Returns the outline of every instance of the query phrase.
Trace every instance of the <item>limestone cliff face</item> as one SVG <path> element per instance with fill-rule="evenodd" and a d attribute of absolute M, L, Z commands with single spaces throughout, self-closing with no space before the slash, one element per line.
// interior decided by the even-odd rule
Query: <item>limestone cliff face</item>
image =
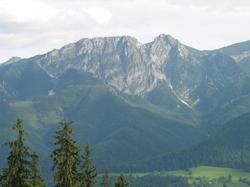
<path fill-rule="evenodd" d="M 182 44 L 175 39 L 168 35 L 159 35 L 153 42 L 146 44 L 142 44 L 130 36 L 106 38 L 82 39 L 76 43 L 67 45 L 59 50 L 55 50 L 33 59 L 35 61 L 45 70 L 51 75 L 55 77 L 67 70 L 71 68 L 90 73 L 94 76 L 100 79 L 107 84 L 125 93 L 135 95 L 142 95 L 154 89 L 159 81 L 165 81 L 175 89 L 175 84 L 173 84 L 176 78 L 186 79 L 186 75 L 190 69 L 185 69 L 189 66 L 199 66 L 199 61 L 195 54 L 199 51 L 192 50 Z M 177 75 L 176 69 L 180 69 L 182 75 Z"/>
<path fill-rule="evenodd" d="M 14 61 L 5 65 L 22 62 L 28 64 L 36 65 L 48 74 L 50 78 L 55 79 L 69 69 L 73 69 L 90 74 L 104 83 L 126 94 L 143 96 L 158 87 L 160 82 L 168 86 L 180 101 L 191 108 L 203 101 L 201 100 L 209 99 L 225 88 L 238 81 L 241 72 L 236 62 L 239 58 L 236 53 L 231 57 L 217 51 L 211 52 L 200 51 L 184 45 L 169 35 L 161 34 L 151 42 L 146 44 L 142 44 L 134 38 L 129 36 L 83 39 L 77 42 L 65 46 L 58 50 L 54 50 L 46 54 L 33 57 L 29 59 Z M 2 84 L 1 89 L 7 92 Z"/>

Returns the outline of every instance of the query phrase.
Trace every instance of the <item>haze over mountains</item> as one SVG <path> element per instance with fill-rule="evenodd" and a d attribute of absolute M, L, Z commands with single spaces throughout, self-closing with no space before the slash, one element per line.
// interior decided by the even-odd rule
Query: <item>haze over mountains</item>
<path fill-rule="evenodd" d="M 61 118 L 67 118 L 74 121 L 77 139 L 83 144 L 89 141 L 94 147 L 94 157 L 100 169 L 110 165 L 119 165 L 123 163 L 134 163 L 138 161 L 150 159 L 186 149 L 208 138 L 229 121 L 250 111 L 250 41 L 237 44 L 213 51 L 199 51 L 183 44 L 169 35 L 161 34 L 150 43 L 142 44 L 136 39 L 130 36 L 84 39 L 44 54 L 25 59 L 15 57 L 0 65 L 0 142 L 6 141 L 9 137 L 10 126 L 17 116 L 24 119 L 29 136 L 29 144 L 36 150 L 41 152 L 43 161 L 47 160 L 52 144 L 51 135 L 56 127 L 55 125 Z"/>

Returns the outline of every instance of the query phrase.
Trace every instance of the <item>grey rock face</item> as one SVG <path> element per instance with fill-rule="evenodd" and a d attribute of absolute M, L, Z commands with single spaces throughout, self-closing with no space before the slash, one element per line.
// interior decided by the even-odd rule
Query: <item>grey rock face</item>
<path fill-rule="evenodd" d="M 51 75 L 55 77 L 59 75 L 66 70 L 71 68 L 90 73 L 109 85 L 125 93 L 133 95 L 142 95 L 154 89 L 159 81 L 166 81 L 173 88 L 180 89 L 173 84 L 176 78 L 186 79 L 187 72 L 183 72 L 179 77 L 174 78 L 174 73 L 180 67 L 185 69 L 185 66 L 199 66 L 199 61 L 189 49 L 170 36 L 166 35 L 159 35 L 152 43 L 142 44 L 135 39 L 131 37 L 96 38 L 92 39 L 85 39 L 81 40 L 76 43 L 68 45 L 59 50 L 55 50 L 34 60 Z"/>
<path fill-rule="evenodd" d="M 97 78 L 123 92 L 130 94 L 139 94 L 143 93 L 148 89 L 150 80 L 150 70 L 149 66 L 143 59 L 140 51 L 141 49 L 141 44 L 136 39 L 129 37 L 116 37 L 112 38 L 106 38 L 84 39 L 74 44 L 68 45 L 59 50 L 55 50 L 36 60 L 38 64 L 51 75 L 56 76 L 70 68 L 93 74 Z"/>
<path fill-rule="evenodd" d="M 197 50 L 184 45 L 169 35 L 160 34 L 152 43 L 142 44 L 134 38 L 130 36 L 83 39 L 75 43 L 69 44 L 58 50 L 54 50 L 44 55 L 36 56 L 29 59 L 23 60 L 18 59 L 17 62 L 24 62 L 35 63 L 54 80 L 64 72 L 70 69 L 74 69 L 81 72 L 92 74 L 92 76 L 100 80 L 104 83 L 126 94 L 143 96 L 149 93 L 159 86 L 163 82 L 167 85 L 174 95 L 184 104 L 191 108 L 200 105 L 206 100 L 213 98 L 216 94 L 231 86 L 239 81 L 241 71 L 236 62 L 238 59 L 242 59 L 242 54 L 234 54 L 234 56 L 223 55 L 223 51 L 229 51 L 223 48 L 223 50 L 206 52 Z M 248 53 L 244 52 L 244 58 Z"/>

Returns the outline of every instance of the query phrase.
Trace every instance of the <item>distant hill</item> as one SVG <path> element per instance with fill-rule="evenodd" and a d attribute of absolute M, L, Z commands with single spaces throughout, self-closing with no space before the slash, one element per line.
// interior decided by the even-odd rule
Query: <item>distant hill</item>
<path fill-rule="evenodd" d="M 217 166 L 239 168 L 249 170 L 250 168 L 250 141 L 249 137 L 250 131 L 250 112 L 230 121 L 215 135 L 211 137 L 207 140 L 191 148 L 181 152 L 173 154 L 168 154 L 164 156 L 158 156 L 153 159 L 147 160 L 139 163 L 134 163 L 134 169 L 141 170 L 153 170 L 161 168 L 162 169 L 170 170 L 182 168 L 187 168 L 202 165 Z"/>

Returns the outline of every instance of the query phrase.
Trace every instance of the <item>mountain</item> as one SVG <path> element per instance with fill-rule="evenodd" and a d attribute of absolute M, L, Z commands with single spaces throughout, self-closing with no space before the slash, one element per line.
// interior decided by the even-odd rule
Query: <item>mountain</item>
<path fill-rule="evenodd" d="M 17 62 L 23 58 L 17 57 L 13 57 L 8 60 L 9 61 L 4 62 L 4 64 L 9 64 Z"/>
<path fill-rule="evenodd" d="M 95 38 L 90 39 L 86 38 L 44 54 L 25 59 L 13 58 L 7 62 L 0 65 L 0 120 L 1 124 L 0 141 L 4 142 L 11 138 L 10 131 L 10 126 L 18 115 L 24 119 L 28 136 L 28 142 L 31 148 L 38 151 L 41 155 L 46 167 L 48 167 L 48 157 L 53 147 L 53 136 L 59 120 L 67 118 L 75 122 L 76 137 L 82 145 L 88 142 L 93 145 L 95 159 L 99 168 L 150 159 L 168 153 L 175 153 L 193 146 L 208 138 L 227 122 L 238 116 L 250 111 L 249 95 L 250 91 L 250 75 L 244 66 L 248 66 L 249 62 L 246 58 L 244 63 L 236 60 L 235 55 L 239 55 L 247 50 L 245 43 L 213 51 L 200 51 L 185 45 L 169 35 L 160 34 L 150 43 L 143 44 L 131 36 Z"/>
<path fill-rule="evenodd" d="M 249 63 L 250 59 L 250 41 L 246 41 L 244 42 L 243 42 L 235 44 L 225 47 L 222 48 L 217 50 L 211 51 L 214 52 L 221 53 L 225 55 L 229 56 L 235 60 L 239 65 L 242 69 L 242 70 L 247 72 L 248 74 L 250 69 Z"/>
<path fill-rule="evenodd" d="M 212 52 L 219 52 L 229 56 L 236 57 L 240 55 L 245 53 L 245 54 L 249 52 L 250 50 L 250 40 L 248 41 L 247 41 L 235 44 L 215 50 Z M 236 60 L 238 59 L 236 58 L 235 58 Z"/>

